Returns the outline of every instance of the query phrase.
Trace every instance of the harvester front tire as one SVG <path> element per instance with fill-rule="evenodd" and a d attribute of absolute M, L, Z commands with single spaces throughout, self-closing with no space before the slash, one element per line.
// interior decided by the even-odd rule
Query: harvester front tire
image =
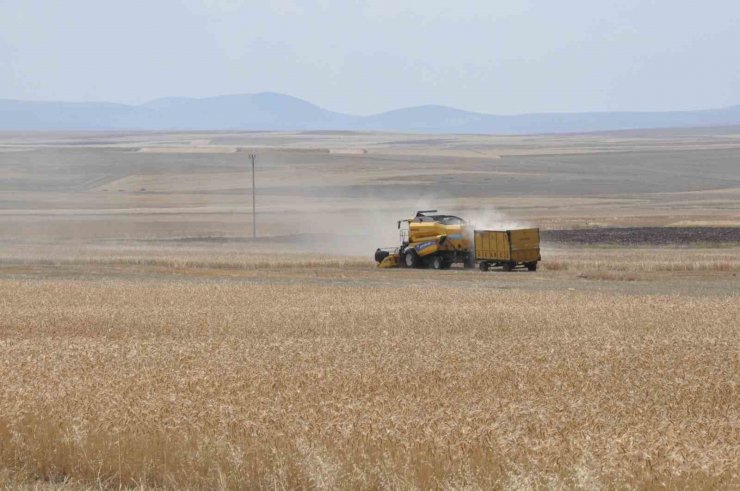
<path fill-rule="evenodd" d="M 409 250 L 404 256 L 404 263 L 405 267 L 410 268 L 419 268 L 419 258 L 414 250 Z"/>
<path fill-rule="evenodd" d="M 438 270 L 446 269 L 446 263 L 445 259 L 441 256 L 437 255 L 432 258 L 432 260 L 431 264 L 433 269 Z"/>

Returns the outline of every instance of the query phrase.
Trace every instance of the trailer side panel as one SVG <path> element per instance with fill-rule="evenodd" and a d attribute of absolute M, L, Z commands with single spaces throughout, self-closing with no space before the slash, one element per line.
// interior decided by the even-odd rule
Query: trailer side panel
<path fill-rule="evenodd" d="M 511 245 L 511 260 L 523 263 L 540 261 L 540 241 L 538 228 L 532 228 L 530 229 L 520 229 L 508 231 Z"/>
<path fill-rule="evenodd" d="M 475 230 L 475 254 L 476 260 L 485 261 L 527 263 L 535 262 L 540 260 L 539 236 L 539 229 L 533 228 L 503 231 L 487 230 Z"/>
<path fill-rule="evenodd" d="M 510 260 L 511 252 L 509 237 L 507 231 L 477 230 L 475 233 L 475 251 L 477 260 L 491 260 L 495 261 L 506 260 Z"/>

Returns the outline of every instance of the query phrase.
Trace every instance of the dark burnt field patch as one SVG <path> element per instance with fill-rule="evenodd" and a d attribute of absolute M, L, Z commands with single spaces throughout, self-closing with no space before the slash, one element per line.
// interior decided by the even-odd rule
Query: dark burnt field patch
<path fill-rule="evenodd" d="M 593 245 L 669 245 L 673 246 L 690 245 L 740 245 L 740 227 L 627 227 L 623 228 L 602 228 L 567 230 L 541 230 L 541 238 L 543 242 L 570 244 Z"/>

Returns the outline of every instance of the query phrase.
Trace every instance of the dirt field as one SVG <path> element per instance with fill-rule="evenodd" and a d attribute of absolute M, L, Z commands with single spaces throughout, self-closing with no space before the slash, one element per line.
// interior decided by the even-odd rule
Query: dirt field
<path fill-rule="evenodd" d="M 473 217 L 482 224 L 533 223 L 549 229 L 619 226 L 740 226 L 740 178 L 737 171 L 740 130 L 730 128 L 709 135 L 703 131 L 626 133 L 598 135 L 507 137 L 324 133 L 164 134 L 124 135 L 0 135 L 0 175 L 0 238 L 11 239 L 87 241 L 106 239 L 162 239 L 204 237 L 245 238 L 251 233 L 251 190 L 248 153 L 258 153 L 257 178 L 260 215 L 258 230 L 264 236 L 319 234 L 366 238 L 336 252 L 364 255 L 380 243 L 396 241 L 395 230 L 387 225 L 415 209 L 435 207 Z M 201 152 L 226 146 L 236 149 L 234 153 L 176 153 L 189 146 Z M 166 148 L 166 153 L 141 152 L 141 148 Z"/>
<path fill-rule="evenodd" d="M 633 227 L 578 229 L 568 230 L 546 230 L 542 232 L 541 239 L 546 242 L 579 246 L 588 245 L 654 246 L 666 245 L 679 246 L 699 246 L 716 247 L 736 245 L 740 244 L 740 227 L 697 227 Z"/>
<path fill-rule="evenodd" d="M 725 130 L 628 132 L 600 135 L 508 137 L 309 133 L 90 135 L 68 134 L 0 134 L 0 486 L 35 488 L 363 488 L 736 488 L 740 483 L 740 236 L 739 131 Z M 543 226 L 543 261 L 538 272 L 377 270 L 371 258 L 376 247 L 396 244 L 395 220 L 431 205 L 469 217 L 486 226 L 536 224 Z M 252 239 L 246 154 L 258 152 L 258 239 Z"/>

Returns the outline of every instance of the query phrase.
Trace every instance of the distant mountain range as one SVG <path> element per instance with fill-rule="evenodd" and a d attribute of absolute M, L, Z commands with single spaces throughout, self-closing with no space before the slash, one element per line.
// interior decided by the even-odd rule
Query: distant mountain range
<path fill-rule="evenodd" d="M 740 123 L 740 105 L 719 109 L 665 112 L 618 112 L 550 113 L 512 115 L 492 115 L 433 105 L 410 107 L 368 116 L 358 116 L 333 112 L 297 98 L 277 93 L 259 93 L 201 98 L 162 98 L 140 105 L 105 103 L 38 102 L 0 99 L 0 130 L 13 131 L 38 130 L 328 130 L 340 130 L 439 133 L 504 134 L 559 133 L 632 129 L 735 125 Z"/>

